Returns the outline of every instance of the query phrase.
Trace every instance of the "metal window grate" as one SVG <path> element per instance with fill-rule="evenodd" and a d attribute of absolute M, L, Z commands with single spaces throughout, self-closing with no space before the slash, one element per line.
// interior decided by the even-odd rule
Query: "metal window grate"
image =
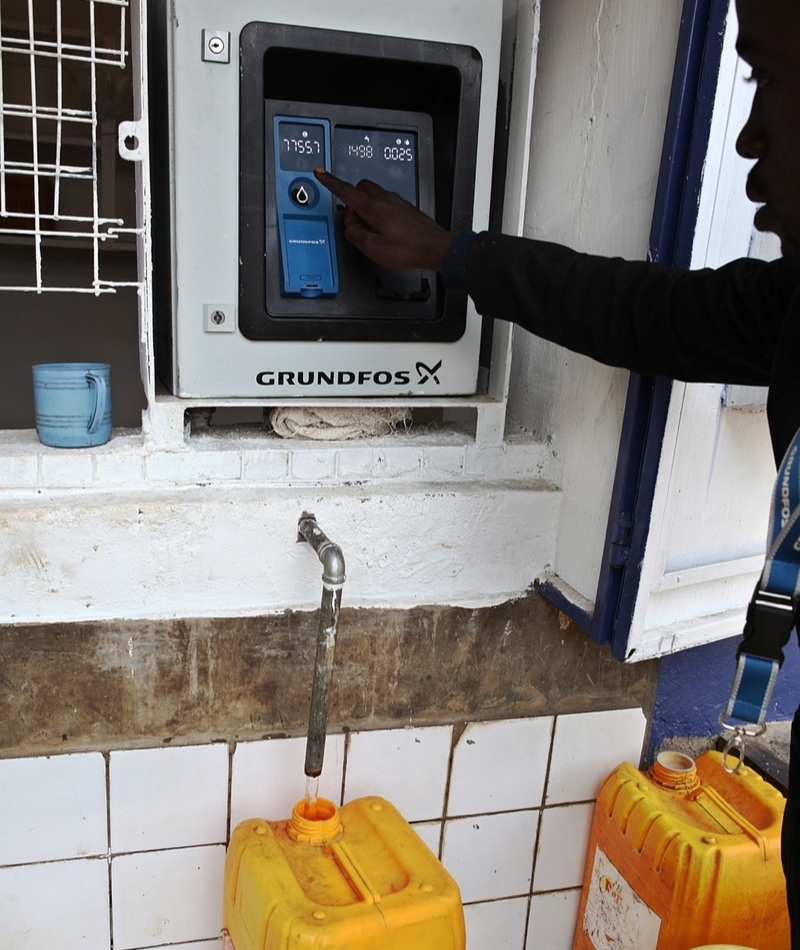
<path fill-rule="evenodd" d="M 137 228 L 126 228 L 117 213 L 114 191 L 119 103 L 130 98 L 130 75 L 126 40 L 129 0 L 0 0 L 0 243 L 32 246 L 32 261 L 20 284 L 4 286 L 0 279 L 0 290 L 61 291 L 101 294 L 132 283 L 101 278 L 101 249 L 139 232 Z M 63 267 L 51 276 L 44 266 L 44 250 L 53 247 L 90 252 L 91 263 L 82 279 L 63 282 Z"/>

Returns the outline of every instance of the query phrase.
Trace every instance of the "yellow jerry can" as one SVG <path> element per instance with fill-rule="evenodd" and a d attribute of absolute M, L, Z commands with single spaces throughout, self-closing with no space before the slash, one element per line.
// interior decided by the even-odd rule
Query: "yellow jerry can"
<path fill-rule="evenodd" d="M 790 942 L 784 878 L 780 858 L 780 831 L 785 802 L 781 793 L 744 765 L 733 775 L 724 770 L 719 752 L 706 752 L 695 760 L 678 753 L 662 753 L 646 775 L 627 762 L 617 767 L 605 781 L 596 800 L 573 950 L 686 950 L 712 944 L 741 945 L 742 940 L 760 950 L 789 950 Z"/>
<path fill-rule="evenodd" d="M 379 797 L 364 797 L 338 808 L 326 799 L 317 800 L 314 820 L 306 818 L 306 802 L 297 803 L 289 820 L 272 822 L 254 818 L 240 823 L 232 834 L 225 867 L 223 910 L 225 950 L 298 950 L 304 948 L 367 950 L 464 950 L 466 942 L 463 911 L 458 886 L 409 824 L 389 802 Z"/>

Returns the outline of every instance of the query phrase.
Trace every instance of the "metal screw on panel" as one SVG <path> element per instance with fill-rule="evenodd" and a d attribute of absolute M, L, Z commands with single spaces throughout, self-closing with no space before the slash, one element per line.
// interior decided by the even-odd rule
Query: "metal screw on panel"
<path fill-rule="evenodd" d="M 203 61 L 209 62 L 226 64 L 230 62 L 230 32 L 226 31 L 202 29 L 202 52 L 201 57 Z"/>
<path fill-rule="evenodd" d="M 218 326 L 224 323 L 226 319 L 226 316 L 224 312 L 220 310 L 215 310 L 210 316 L 211 322 Z"/>

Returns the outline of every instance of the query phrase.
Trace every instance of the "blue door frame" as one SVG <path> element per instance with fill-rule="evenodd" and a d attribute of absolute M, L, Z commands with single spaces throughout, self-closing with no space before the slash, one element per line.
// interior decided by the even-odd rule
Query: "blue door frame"
<path fill-rule="evenodd" d="M 628 635 L 639 588 L 642 562 L 649 531 L 657 475 L 672 386 L 671 379 L 630 374 L 601 568 L 593 613 L 588 613 L 570 601 L 556 586 L 546 581 L 539 587 L 544 596 L 587 631 L 595 642 L 611 645 L 612 655 L 619 660 L 629 658 Z M 690 266 L 701 186 L 721 59 L 728 0 L 685 0 L 682 16 L 649 244 L 649 259 L 664 266 Z"/>

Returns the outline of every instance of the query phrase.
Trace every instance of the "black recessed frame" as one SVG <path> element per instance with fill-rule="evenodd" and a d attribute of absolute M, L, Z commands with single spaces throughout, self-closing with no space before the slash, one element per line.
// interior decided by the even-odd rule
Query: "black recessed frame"
<path fill-rule="evenodd" d="M 462 337 L 466 324 L 467 294 L 445 291 L 436 275 L 424 273 L 432 292 L 410 300 L 373 292 L 378 270 L 345 242 L 341 232 L 341 212 L 337 212 L 337 252 L 344 293 L 337 298 L 282 298 L 276 303 L 274 289 L 267 287 L 267 280 L 278 279 L 279 248 L 274 241 L 274 223 L 269 221 L 267 167 L 267 99 L 290 106 L 287 114 L 316 115 L 326 105 L 336 124 L 393 128 L 405 113 L 429 115 L 432 132 L 434 210 L 436 219 L 445 228 L 457 231 L 472 225 L 482 60 L 474 48 L 424 41 L 256 22 L 246 25 L 241 32 L 240 111 L 240 276 L 239 329 L 253 340 L 403 341 L 452 342 Z M 353 287 L 361 275 L 375 304 L 365 308 L 363 285 L 360 305 L 348 306 L 348 286 Z M 413 118 L 399 126 L 415 128 Z"/>

